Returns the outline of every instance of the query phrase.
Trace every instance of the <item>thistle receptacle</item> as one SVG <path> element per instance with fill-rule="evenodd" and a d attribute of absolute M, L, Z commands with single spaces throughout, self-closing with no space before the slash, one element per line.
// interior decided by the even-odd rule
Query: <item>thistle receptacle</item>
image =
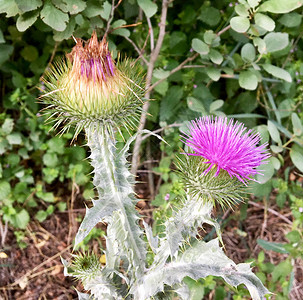
<path fill-rule="evenodd" d="M 44 81 L 46 89 L 41 97 L 44 103 L 48 104 L 53 117 L 55 114 L 57 123 L 55 127 L 59 126 L 62 122 L 66 123 L 66 128 L 73 124 L 77 127 L 76 134 L 84 127 L 93 123 L 99 126 L 112 127 L 118 128 L 120 125 L 130 128 L 135 126 L 135 121 L 138 117 L 141 111 L 142 98 L 144 91 L 141 87 L 144 77 L 138 68 L 139 67 L 129 60 L 122 60 L 115 63 L 110 52 L 105 38 L 99 43 L 95 31 L 89 40 L 85 43 L 80 39 L 75 39 L 76 44 L 70 53 L 66 55 L 67 59 L 64 59 L 54 64 L 46 74 Z"/>

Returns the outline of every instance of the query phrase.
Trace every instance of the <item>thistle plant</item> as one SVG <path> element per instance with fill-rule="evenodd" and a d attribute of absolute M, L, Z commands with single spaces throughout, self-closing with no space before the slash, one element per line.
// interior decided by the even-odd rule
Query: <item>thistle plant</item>
<path fill-rule="evenodd" d="M 63 131 L 75 124 L 77 134 L 84 128 L 91 154 L 90 158 L 94 171 L 93 182 L 98 193 L 98 199 L 92 199 L 92 206 L 86 210 L 86 214 L 75 238 L 75 248 L 99 222 L 107 222 L 106 251 L 106 265 L 100 264 L 97 254 L 75 254 L 70 262 L 63 260 L 66 275 L 74 277 L 82 281 L 84 287 L 90 294 L 78 293 L 80 299 L 134 299 L 138 300 L 157 299 L 170 299 L 178 294 L 179 299 L 190 299 L 190 291 L 183 279 L 188 276 L 196 280 L 210 275 L 222 277 L 228 284 L 235 286 L 245 284 L 253 299 L 261 299 L 269 292 L 252 272 L 248 264 L 236 264 L 225 255 L 219 243 L 222 242 L 219 224 L 212 217 L 213 206 L 218 203 L 224 207 L 242 201 L 246 184 L 257 172 L 256 168 L 268 157 L 265 145 L 258 146 L 260 139 L 259 135 L 246 130 L 243 124 L 220 118 L 203 117 L 190 123 L 188 133 L 183 135 L 182 139 L 189 149 L 179 157 L 177 164 L 186 192 L 181 204 L 164 224 L 165 229 L 161 236 L 153 236 L 151 227 L 143 221 L 143 229 L 139 224 L 140 217 L 135 207 L 137 202 L 133 188 L 135 183 L 134 177 L 129 171 L 127 158 L 129 146 L 136 136 L 131 137 L 120 152 L 116 147 L 116 135 L 120 133 L 122 125 L 128 129 L 135 126 L 136 120 L 141 111 L 142 98 L 144 91 L 141 87 L 143 76 L 129 59 L 115 63 L 104 38 L 100 43 L 95 33 L 85 45 L 82 40 L 76 38 L 76 45 L 66 59 L 54 64 L 45 79 L 46 91 L 42 99 L 47 104 L 50 117 L 56 119 L 55 128 L 64 123 Z M 213 226 L 219 238 L 207 242 L 197 238 L 198 229 L 205 223 Z M 148 264 L 146 254 L 149 249 L 153 254 L 153 262 Z"/>

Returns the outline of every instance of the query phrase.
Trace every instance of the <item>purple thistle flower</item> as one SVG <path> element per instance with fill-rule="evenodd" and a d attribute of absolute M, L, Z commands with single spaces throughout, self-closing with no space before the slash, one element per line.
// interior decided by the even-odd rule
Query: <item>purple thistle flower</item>
<path fill-rule="evenodd" d="M 199 119 L 193 120 L 189 126 L 189 134 L 185 134 L 184 139 L 184 143 L 193 150 L 194 153 L 187 153 L 188 155 L 201 156 L 207 160 L 205 163 L 211 164 L 204 172 L 206 175 L 214 166 L 218 167 L 215 176 L 218 176 L 221 169 L 226 170 L 231 177 L 237 177 L 241 182 L 246 183 L 253 176 L 260 173 L 255 169 L 262 164 L 266 164 L 265 160 L 270 156 L 266 148 L 267 144 L 257 146 L 260 141 L 260 137 L 259 133 L 255 133 L 251 130 L 246 131 L 244 124 L 237 121 L 235 124 L 232 118 L 229 122 L 226 117 L 212 117 L 206 116 Z"/>

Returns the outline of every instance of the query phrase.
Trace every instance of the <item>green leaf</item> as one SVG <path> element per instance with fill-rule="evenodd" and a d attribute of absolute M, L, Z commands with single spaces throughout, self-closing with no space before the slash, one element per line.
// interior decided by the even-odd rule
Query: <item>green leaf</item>
<path fill-rule="evenodd" d="M 21 13 L 19 9 L 15 0 L 1 0 L 0 3 L 0 13 L 6 13 L 6 16 L 7 18 L 12 17 L 20 13 Z"/>
<path fill-rule="evenodd" d="M 299 232 L 300 231 L 294 230 L 286 234 L 286 238 L 292 243 L 296 243 L 300 242 L 301 238 L 301 236 Z"/>
<path fill-rule="evenodd" d="M 263 249 L 271 251 L 275 251 L 275 252 L 284 254 L 288 254 L 289 252 L 285 249 L 283 244 L 279 243 L 270 242 L 262 239 L 257 239 L 257 242 Z"/>
<path fill-rule="evenodd" d="M 58 162 L 58 158 L 56 154 L 54 153 L 45 153 L 43 156 L 43 162 L 46 166 L 50 167 L 54 167 L 57 166 Z"/>
<path fill-rule="evenodd" d="M 33 46 L 29 45 L 22 49 L 20 53 L 23 58 L 27 61 L 32 62 L 36 60 L 38 58 L 39 54 L 37 48 Z"/>
<path fill-rule="evenodd" d="M 297 169 L 301 172 L 303 172 L 303 155 L 301 147 L 300 148 L 297 144 L 293 144 L 293 145 L 290 151 L 290 156 L 293 163 Z"/>
<path fill-rule="evenodd" d="M 268 16 L 261 13 L 256 13 L 254 16 L 256 25 L 257 25 L 264 29 L 268 31 L 273 31 L 275 27 L 275 22 L 269 17 Z"/>
<path fill-rule="evenodd" d="M 21 134 L 18 132 L 14 132 L 10 134 L 6 137 L 10 145 L 20 145 L 22 143 Z"/>
<path fill-rule="evenodd" d="M 256 175 L 256 179 L 258 183 L 263 184 L 267 182 L 271 179 L 274 174 L 275 170 L 273 165 L 271 161 L 270 160 L 267 164 L 263 164 L 258 167 L 257 170 L 257 171 L 261 173 Z"/>
<path fill-rule="evenodd" d="M 242 59 L 246 62 L 253 62 L 255 59 L 256 53 L 255 48 L 252 44 L 248 43 L 244 45 L 241 50 L 241 55 Z"/>
<path fill-rule="evenodd" d="M 237 4 L 239 5 L 235 6 L 235 10 L 238 15 L 244 17 L 248 17 L 249 15 L 249 7 L 247 5 L 241 4 Z"/>
<path fill-rule="evenodd" d="M 68 12 L 72 15 L 77 14 L 80 12 L 81 12 L 86 8 L 86 4 L 85 1 L 81 0 L 64 0 L 64 1 L 66 4 Z"/>
<path fill-rule="evenodd" d="M 210 113 L 211 113 L 217 110 L 223 106 L 224 105 L 224 101 L 220 99 L 218 100 L 213 101 L 210 105 Z"/>
<path fill-rule="evenodd" d="M 288 82 L 292 82 L 292 80 L 291 75 L 287 71 L 283 69 L 270 64 L 265 64 L 261 66 L 265 69 L 265 71 L 277 78 L 283 79 L 284 80 Z"/>
<path fill-rule="evenodd" d="M 42 1 L 40 0 L 29 0 L 31 1 L 25 0 L 15 0 L 18 7 L 22 12 L 27 12 L 32 11 L 36 9 L 41 6 L 42 6 Z"/>
<path fill-rule="evenodd" d="M 102 2 L 97 0 L 93 0 L 91 1 L 87 1 L 87 5 L 86 9 L 81 13 L 88 18 L 92 18 L 98 16 L 100 16 L 102 12 L 103 14 L 104 9 L 102 6 Z M 108 3 L 110 6 L 110 10 L 112 6 L 107 2 L 106 1 L 103 6 L 107 3 L 106 6 L 107 7 L 108 7 Z M 79 16 L 81 15 L 77 15 L 77 17 Z"/>
<path fill-rule="evenodd" d="M 205 31 L 205 32 L 203 36 L 205 42 L 209 45 L 211 45 L 216 39 L 220 39 L 219 38 L 212 30 L 209 30 Z"/>
<path fill-rule="evenodd" d="M 221 75 L 221 71 L 219 69 L 212 67 L 210 67 L 206 69 L 206 72 L 209 77 L 214 81 L 218 81 L 219 80 Z"/>
<path fill-rule="evenodd" d="M 264 3 L 259 7 L 259 11 L 267 11 L 273 13 L 282 14 L 287 13 L 298 8 L 302 6 L 303 2 L 302 0 L 269 0 Z"/>
<path fill-rule="evenodd" d="M 261 54 L 267 53 L 266 52 L 266 44 L 264 40 L 258 37 L 254 37 L 256 38 L 253 38 L 253 42 L 256 47 L 258 48 L 258 52 Z"/>
<path fill-rule="evenodd" d="M 2 64 L 9 59 L 10 56 L 12 55 L 14 48 L 12 45 L 8 45 L 4 44 L 3 46 L 1 43 L 0 48 L 0 65 Z"/>
<path fill-rule="evenodd" d="M 292 123 L 293 127 L 293 131 L 296 136 L 298 136 L 302 135 L 303 131 L 303 128 L 302 123 L 300 119 L 296 113 L 292 113 L 291 116 Z"/>
<path fill-rule="evenodd" d="M 48 213 L 46 211 L 40 210 L 35 214 L 35 217 L 40 223 L 44 221 L 48 216 Z"/>
<path fill-rule="evenodd" d="M 221 64 L 223 60 L 223 56 L 222 55 L 219 51 L 212 49 L 210 49 L 209 56 L 210 60 L 214 63 L 219 65 Z"/>
<path fill-rule="evenodd" d="M 6 200 L 9 195 L 11 191 L 11 187 L 9 183 L 6 181 L 0 181 L 0 200 L 3 201 L 1 200 Z"/>
<path fill-rule="evenodd" d="M 168 91 L 166 95 L 162 100 L 160 104 L 160 121 L 166 121 L 173 116 L 176 112 L 176 110 L 179 106 L 180 101 L 183 95 L 183 91 L 181 87 L 177 86 L 172 86 Z"/>
<path fill-rule="evenodd" d="M 279 131 L 278 130 L 274 123 L 271 121 L 269 119 L 267 124 L 268 130 L 270 135 L 273 140 L 274 141 L 280 145 L 282 144 Z"/>
<path fill-rule="evenodd" d="M 107 0 L 105 3 L 104 1 L 103 8 L 103 9 L 101 13 L 100 14 L 103 19 L 107 20 L 109 19 L 112 7 L 110 3 Z"/>
<path fill-rule="evenodd" d="M 28 223 L 29 223 L 30 217 L 26 209 L 22 209 L 15 217 L 15 226 L 21 229 L 25 229 Z"/>
<path fill-rule="evenodd" d="M 287 47 L 289 43 L 288 33 L 274 32 L 270 32 L 272 33 L 268 33 L 264 38 L 264 40 L 266 44 L 266 49 L 268 53 L 273 52 L 281 50 Z"/>
<path fill-rule="evenodd" d="M 192 46 L 193 50 L 199 53 L 200 54 L 205 55 L 209 53 L 209 46 L 201 40 L 196 38 L 195 37 L 192 41 Z"/>
<path fill-rule="evenodd" d="M 302 19 L 302 15 L 299 14 L 295 12 L 291 12 L 293 13 L 284 14 L 281 18 L 279 18 L 278 22 L 287 27 L 291 28 L 298 27 L 301 23 Z"/>
<path fill-rule="evenodd" d="M 254 9 L 257 5 L 258 6 L 261 0 L 247 0 L 248 3 L 250 7 Z"/>
<path fill-rule="evenodd" d="M 203 8 L 202 9 L 200 16 L 197 18 L 199 19 L 210 26 L 215 26 L 219 23 L 221 19 L 221 15 L 219 10 L 215 8 L 210 6 L 211 7 L 207 7 Z"/>
<path fill-rule="evenodd" d="M 282 281 L 285 281 L 287 276 L 292 272 L 293 268 L 291 264 L 290 260 L 285 260 L 281 262 L 276 266 L 275 267 L 272 273 L 272 280 L 273 282 L 277 282 L 279 279 L 282 283 Z"/>
<path fill-rule="evenodd" d="M 156 14 L 158 8 L 156 4 L 150 0 L 137 0 L 138 4 L 144 12 L 147 17 L 150 18 L 154 15 Z"/>
<path fill-rule="evenodd" d="M 13 129 L 14 123 L 13 119 L 7 118 L 2 125 L 1 128 L 2 131 L 5 135 L 10 134 Z"/>
<path fill-rule="evenodd" d="M 246 32 L 249 28 L 250 26 L 250 22 L 248 18 L 246 17 L 240 16 L 236 16 L 238 17 L 233 17 L 230 21 L 231 28 L 237 32 L 242 33 Z"/>
<path fill-rule="evenodd" d="M 18 31 L 23 32 L 33 25 L 37 19 L 39 15 L 39 11 L 30 11 L 19 16 L 16 23 L 16 28 L 17 26 Z"/>
<path fill-rule="evenodd" d="M 0 28 L 0 43 L 5 43 L 5 41 L 2 30 Z"/>
<path fill-rule="evenodd" d="M 51 2 L 52 1 L 46 1 L 40 13 L 41 18 L 44 23 L 48 25 L 52 28 L 58 31 L 63 31 L 65 30 L 67 25 L 65 24 L 67 23 L 69 19 L 68 14 L 64 13 L 55 7 Z"/>
<path fill-rule="evenodd" d="M 251 71 L 247 70 L 249 71 L 242 71 L 239 76 L 239 83 L 240 87 L 241 87 L 248 90 L 254 90 L 257 88 L 258 84 L 258 79 L 256 75 Z"/>
<path fill-rule="evenodd" d="M 112 24 L 112 28 L 113 28 L 116 30 L 113 30 L 113 34 L 119 35 L 121 36 L 125 36 L 129 37 L 130 35 L 130 31 L 128 29 L 124 28 L 117 28 L 120 27 L 126 24 L 126 21 L 121 19 L 120 19 L 116 21 Z M 117 29 L 115 29 L 116 27 Z"/>
<path fill-rule="evenodd" d="M 74 31 L 75 27 L 75 20 L 73 17 L 68 24 L 65 30 L 61 32 L 56 30 L 53 37 L 55 41 L 61 41 L 70 38 Z"/>
<path fill-rule="evenodd" d="M 188 106 L 191 110 L 199 112 L 206 116 L 207 112 L 201 100 L 199 100 L 193 97 L 187 97 L 187 104 Z"/>

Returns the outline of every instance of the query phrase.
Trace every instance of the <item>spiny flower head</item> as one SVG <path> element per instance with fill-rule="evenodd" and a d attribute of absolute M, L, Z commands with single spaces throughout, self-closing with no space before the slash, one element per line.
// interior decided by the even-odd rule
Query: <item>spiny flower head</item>
<path fill-rule="evenodd" d="M 260 135 L 246 128 L 243 123 L 235 122 L 231 118 L 230 122 L 226 117 L 212 117 L 207 116 L 191 121 L 189 128 L 189 133 L 184 136 L 184 143 L 193 150 L 193 153 L 188 153 L 188 155 L 200 156 L 207 160 L 203 163 L 210 164 L 203 174 L 207 174 L 213 167 L 217 168 L 215 176 L 219 175 L 220 170 L 224 170 L 228 173 L 230 177 L 237 177 L 241 182 L 245 183 L 255 175 L 260 173 L 256 169 L 262 164 L 268 163 L 264 160 L 270 156 L 266 148 L 267 144 L 259 145 L 260 139 Z"/>
<path fill-rule="evenodd" d="M 75 38 L 76 44 L 70 53 L 66 55 L 67 59 L 63 59 L 52 66 L 45 76 L 44 81 L 46 89 L 41 97 L 44 103 L 49 104 L 49 112 L 56 116 L 57 120 L 55 127 L 60 125 L 63 122 L 67 122 L 67 129 L 71 124 L 75 124 L 79 132 L 86 124 L 95 123 L 104 126 L 111 126 L 118 127 L 122 125 L 129 128 L 134 126 L 136 120 L 141 110 L 142 98 L 144 91 L 141 87 L 144 77 L 139 70 L 137 65 L 126 59 L 115 64 L 105 38 L 99 43 L 95 31 L 87 42 L 83 42 L 81 39 Z"/>

